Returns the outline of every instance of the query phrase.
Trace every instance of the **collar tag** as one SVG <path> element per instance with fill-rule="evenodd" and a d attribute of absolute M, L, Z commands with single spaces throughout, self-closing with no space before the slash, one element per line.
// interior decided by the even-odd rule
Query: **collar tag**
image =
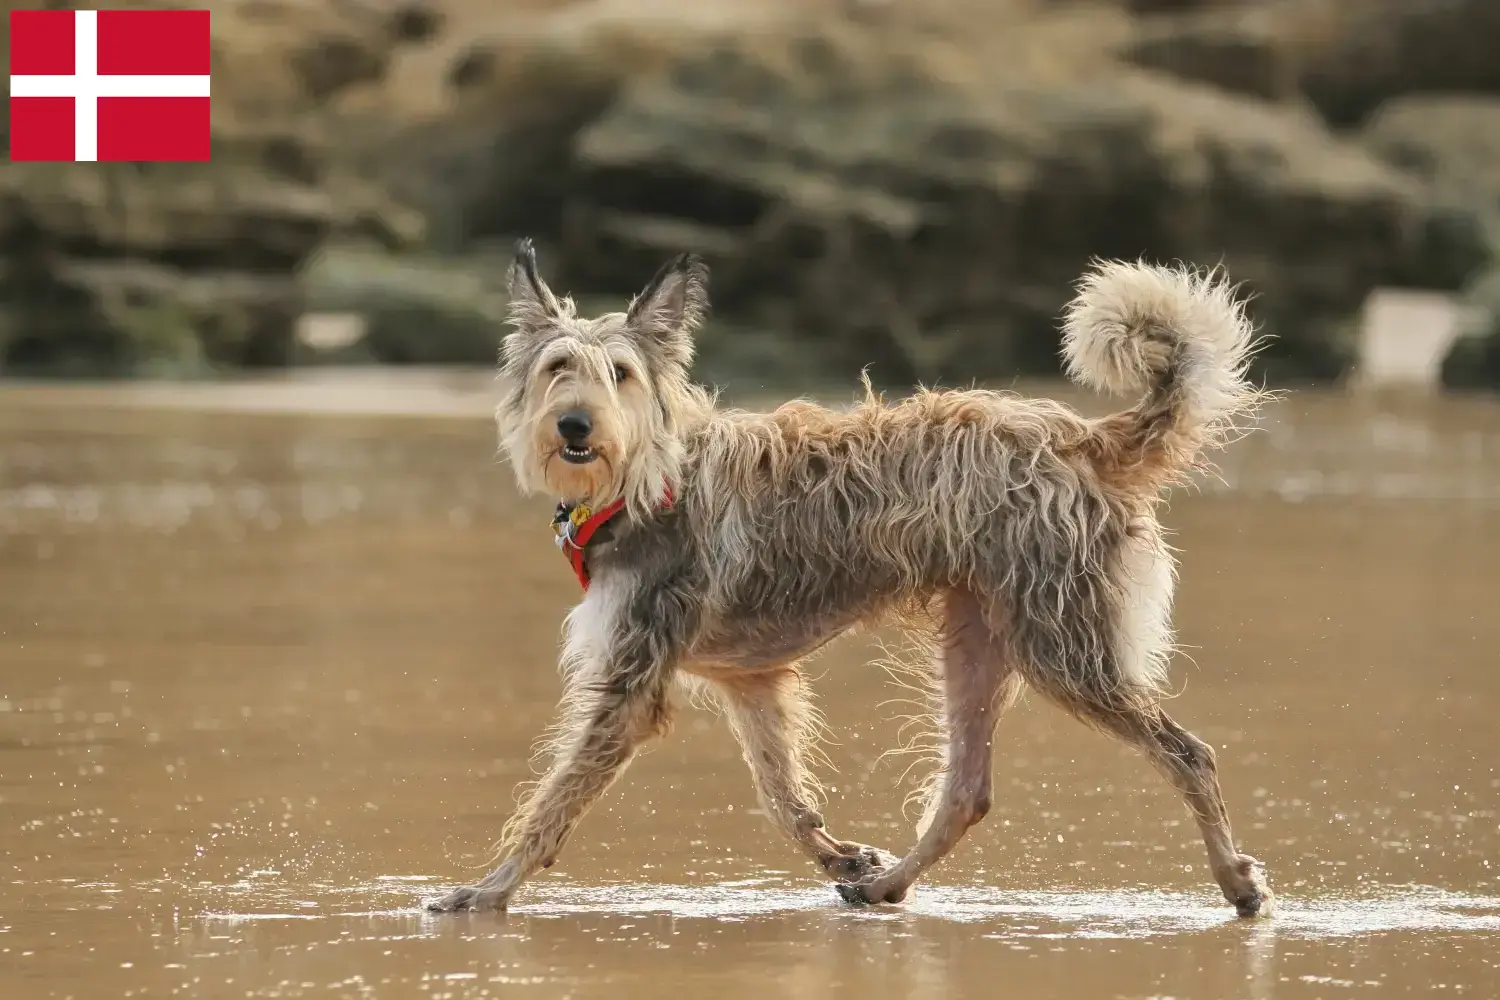
<path fill-rule="evenodd" d="M 581 547 L 578 542 L 579 532 L 592 516 L 593 512 L 587 503 L 570 505 L 565 502 L 559 502 L 552 521 L 552 527 L 556 537 L 555 541 L 560 550 L 571 546 L 575 548 Z"/>

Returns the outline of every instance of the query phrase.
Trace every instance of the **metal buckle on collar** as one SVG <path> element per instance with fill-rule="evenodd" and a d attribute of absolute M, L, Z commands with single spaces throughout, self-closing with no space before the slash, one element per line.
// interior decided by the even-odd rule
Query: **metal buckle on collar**
<path fill-rule="evenodd" d="M 570 547 L 577 548 L 576 539 L 579 528 L 592 516 L 592 511 L 587 504 L 570 505 L 559 501 L 551 523 L 556 537 L 556 543 L 559 549 Z"/>

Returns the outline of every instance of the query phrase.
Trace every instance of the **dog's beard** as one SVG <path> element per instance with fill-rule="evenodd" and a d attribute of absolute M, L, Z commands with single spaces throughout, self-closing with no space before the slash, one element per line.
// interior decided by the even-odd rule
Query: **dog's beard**
<path fill-rule="evenodd" d="M 547 443 L 545 451 L 541 452 L 541 480 L 550 492 L 565 500 L 572 502 L 597 499 L 618 493 L 615 452 L 611 446 L 591 444 L 592 459 L 586 462 L 569 461 L 563 442 L 554 440 Z"/>

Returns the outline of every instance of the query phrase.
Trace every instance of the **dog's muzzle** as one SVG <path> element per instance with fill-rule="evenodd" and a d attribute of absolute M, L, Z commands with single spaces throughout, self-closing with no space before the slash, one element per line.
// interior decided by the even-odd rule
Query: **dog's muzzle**
<path fill-rule="evenodd" d="M 556 425 L 558 434 L 564 443 L 559 453 L 563 460 L 571 464 L 587 464 L 595 460 L 598 456 L 597 450 L 588 444 L 588 440 L 592 432 L 592 419 L 587 412 L 580 410 L 570 410 L 558 417 Z"/>

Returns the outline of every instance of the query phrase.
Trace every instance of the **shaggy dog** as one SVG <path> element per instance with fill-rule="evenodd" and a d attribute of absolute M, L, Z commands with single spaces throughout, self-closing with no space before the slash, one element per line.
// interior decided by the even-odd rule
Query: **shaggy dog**
<path fill-rule="evenodd" d="M 524 879 L 554 862 L 577 823 L 646 741 L 668 729 L 674 684 L 685 679 L 713 693 L 739 740 L 766 815 L 856 903 L 896 903 L 990 808 L 992 727 L 1025 684 L 1089 724 L 1140 749 L 1182 794 L 1201 828 L 1211 873 L 1240 916 L 1268 912 L 1271 895 L 1259 863 L 1234 847 L 1211 748 L 1162 711 L 1175 568 L 1155 514 L 1162 495 L 1255 411 L 1263 396 L 1245 379 L 1255 335 L 1231 289 L 1217 274 L 1118 262 L 1099 264 L 1083 278 L 1065 316 L 1063 347 L 1069 373 L 1085 385 L 1139 397 L 1131 409 L 1089 420 L 1060 403 L 988 391 L 923 391 L 891 404 L 873 395 L 846 411 L 793 401 L 768 414 L 721 409 L 689 376 L 694 331 L 707 311 L 707 267 L 689 254 L 667 263 L 625 311 L 586 319 L 541 280 L 529 240 L 521 242 L 510 274 L 510 333 L 503 346 L 499 435 L 523 490 L 562 496 L 555 528 L 586 593 L 566 620 L 562 714 L 548 745 L 552 762 L 503 831 L 498 868 L 430 905 L 431 910 L 503 909 Z M 913 849 L 902 858 L 830 834 L 806 760 L 816 725 L 798 663 L 849 628 L 893 617 L 928 629 L 944 751 Z"/>

